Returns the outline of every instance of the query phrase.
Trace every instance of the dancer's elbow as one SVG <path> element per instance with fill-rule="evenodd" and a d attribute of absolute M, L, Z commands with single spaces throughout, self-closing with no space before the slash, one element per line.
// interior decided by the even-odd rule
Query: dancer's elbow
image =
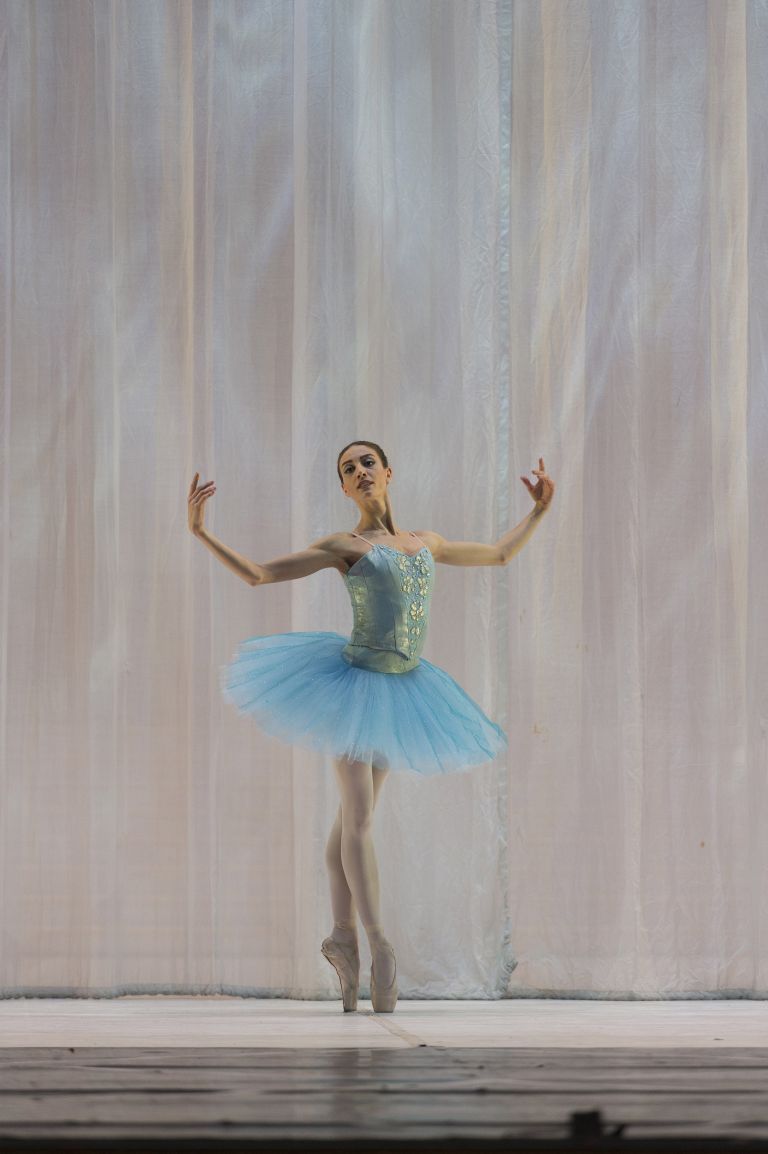
<path fill-rule="evenodd" d="M 257 564 L 253 564 L 248 581 L 250 586 L 260 586 L 271 582 L 273 578 L 269 571 L 266 567 Z"/>

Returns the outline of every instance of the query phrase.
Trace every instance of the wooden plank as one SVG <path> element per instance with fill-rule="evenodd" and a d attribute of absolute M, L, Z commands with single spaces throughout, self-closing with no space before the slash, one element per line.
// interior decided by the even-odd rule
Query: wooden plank
<path fill-rule="evenodd" d="M 252 1149 L 287 1149 L 298 1142 L 304 1150 L 352 1142 L 358 1151 L 428 1147 L 426 1143 L 459 1143 L 466 1150 L 502 1144 L 507 1151 L 543 1143 L 565 1149 L 579 1124 L 575 1116 L 595 1114 L 594 1127 L 603 1134 L 621 1129 L 621 1149 L 660 1148 L 659 1143 L 698 1142 L 698 1150 L 715 1139 L 727 1150 L 768 1150 L 768 1050 L 739 1047 L 711 1049 L 560 1048 L 451 1048 L 419 1046 L 407 1049 L 168 1048 L 13 1048 L 0 1051 L 0 1152 L 75 1136 L 80 1150 L 95 1151 L 100 1143 L 127 1150 L 131 1141 L 158 1150 L 183 1149 L 182 1143 L 208 1143 L 199 1149 L 235 1148 L 240 1142 Z M 609 1149 L 603 1137 L 598 1149 Z"/>

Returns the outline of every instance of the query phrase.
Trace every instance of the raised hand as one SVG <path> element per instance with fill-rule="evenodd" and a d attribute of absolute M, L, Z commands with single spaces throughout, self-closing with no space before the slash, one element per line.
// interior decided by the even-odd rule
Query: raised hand
<path fill-rule="evenodd" d="M 215 491 L 215 482 L 211 481 L 198 488 L 197 483 L 200 474 L 196 472 L 191 484 L 188 497 L 188 527 L 194 535 L 204 529 L 204 503 Z"/>
<path fill-rule="evenodd" d="M 536 503 L 543 509 L 547 508 L 552 499 L 555 489 L 555 484 L 546 473 L 543 458 L 539 457 L 539 468 L 530 471 L 540 479 L 534 487 L 525 475 L 520 478 L 527 487 L 530 494 Z"/>

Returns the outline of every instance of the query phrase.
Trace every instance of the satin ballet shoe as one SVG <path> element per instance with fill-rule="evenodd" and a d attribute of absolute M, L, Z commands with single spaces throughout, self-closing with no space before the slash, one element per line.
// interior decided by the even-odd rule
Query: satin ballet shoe
<path fill-rule="evenodd" d="M 357 944 L 347 944 L 339 942 L 332 937 L 328 937 L 321 943 L 321 952 L 338 973 L 344 1012 L 357 1010 L 359 979 L 359 954 Z"/>
<path fill-rule="evenodd" d="M 398 988 L 396 982 L 396 960 L 394 951 L 390 944 L 380 948 L 390 949 L 395 961 L 395 971 L 392 981 L 389 986 L 382 988 L 378 987 L 375 981 L 373 960 L 372 959 L 370 984 L 372 1005 L 375 1012 L 393 1012 L 398 996 Z"/>

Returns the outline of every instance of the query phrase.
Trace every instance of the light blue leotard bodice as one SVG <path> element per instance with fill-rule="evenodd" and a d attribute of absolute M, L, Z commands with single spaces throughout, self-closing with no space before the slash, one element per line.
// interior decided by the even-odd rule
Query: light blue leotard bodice
<path fill-rule="evenodd" d="M 371 547 L 344 575 L 353 610 L 353 626 L 349 642 L 342 651 L 343 658 L 350 664 L 381 672 L 394 673 L 406 672 L 416 667 L 426 638 L 431 594 L 434 582 L 435 565 L 431 552 L 425 544 L 416 554 L 408 554 L 362 537 Z"/>

